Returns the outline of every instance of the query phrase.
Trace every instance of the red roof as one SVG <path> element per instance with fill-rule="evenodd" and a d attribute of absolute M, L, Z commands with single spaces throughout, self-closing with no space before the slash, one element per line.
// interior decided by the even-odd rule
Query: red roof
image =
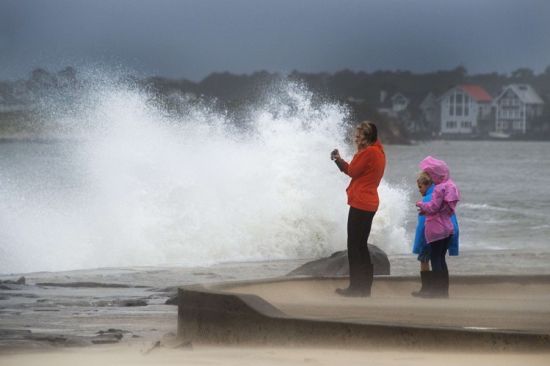
<path fill-rule="evenodd" d="M 459 87 L 464 91 L 472 98 L 476 100 L 478 102 L 491 102 L 492 98 L 487 91 L 480 86 L 478 85 L 460 85 Z"/>

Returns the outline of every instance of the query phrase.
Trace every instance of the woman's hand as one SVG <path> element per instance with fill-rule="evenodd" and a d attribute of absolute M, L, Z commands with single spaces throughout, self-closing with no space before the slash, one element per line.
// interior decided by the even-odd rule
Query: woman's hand
<path fill-rule="evenodd" d="M 335 161 L 336 160 L 341 159 L 338 149 L 334 149 L 331 153 L 330 156 L 331 160 Z"/>

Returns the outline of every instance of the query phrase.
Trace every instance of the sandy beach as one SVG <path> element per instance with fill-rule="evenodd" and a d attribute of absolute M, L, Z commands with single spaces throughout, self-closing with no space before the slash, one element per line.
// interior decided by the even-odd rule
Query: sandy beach
<path fill-rule="evenodd" d="M 419 286 L 418 278 L 409 276 L 380 276 L 375 280 L 372 298 L 343 298 L 334 294 L 334 289 L 346 285 L 346 278 L 297 278 L 281 277 L 251 280 L 249 275 L 261 264 L 245 266 L 237 264 L 214 269 L 174 270 L 104 270 L 30 275 L 27 285 L 10 285 L 12 290 L 2 290 L 3 299 L 0 315 L 0 364 L 5 365 L 36 365 L 95 364 L 118 365 L 122 364 L 197 365 L 211 364 L 234 365 L 293 365 L 304 364 L 337 365 L 344 359 L 349 364 L 365 364 L 365 360 L 379 365 L 426 365 L 435 364 L 464 365 L 547 365 L 550 359 L 550 351 L 536 344 L 506 345 L 506 340 L 494 346 L 472 346 L 462 338 L 446 338 L 441 347 L 433 346 L 439 336 L 430 330 L 458 329 L 462 331 L 512 332 L 547 336 L 550 332 L 550 276 L 533 274 L 504 275 L 456 275 L 451 278 L 450 299 L 423 300 L 411 297 L 410 292 Z M 229 324 L 247 332 L 250 324 L 235 314 L 223 316 L 224 321 L 215 320 L 211 327 L 222 327 L 222 338 L 199 338 L 187 341 L 178 338 L 178 307 L 164 304 L 173 294 L 180 277 L 191 275 L 211 278 L 197 287 L 209 292 L 258 297 L 272 306 L 286 318 L 380 326 L 382 331 L 373 337 L 369 332 L 356 336 L 350 335 L 342 338 L 319 335 L 310 339 L 286 337 L 285 341 L 275 332 L 249 334 L 254 341 L 231 341 Z M 427 329 L 427 339 L 393 338 L 391 334 L 384 331 L 386 326 Z M 220 280 L 216 272 L 232 274 L 242 278 L 236 281 Z M 287 263 L 278 269 L 270 268 L 275 273 L 296 265 Z M 125 306 L 142 301 L 144 306 Z M 159 287 L 160 282 L 169 287 Z"/>
<path fill-rule="evenodd" d="M 178 365 L 200 366 L 207 365 L 237 365 L 241 366 L 268 365 L 354 365 L 382 365 L 391 366 L 412 365 L 444 365 L 454 366 L 470 365 L 497 366 L 518 365 L 547 366 L 550 359 L 550 354 L 542 353 L 517 353 L 513 354 L 449 352 L 422 352 L 391 350 L 351 350 L 332 348 L 256 347 L 215 347 L 198 345 L 191 350 L 159 349 L 145 354 L 142 348 L 134 346 L 123 347 L 117 346 L 80 349 L 69 349 L 61 351 L 9 355 L 1 356 L 0 361 L 3 366 L 30 366 L 39 365 L 43 366 L 102 365 L 161 365 L 165 366 Z"/>

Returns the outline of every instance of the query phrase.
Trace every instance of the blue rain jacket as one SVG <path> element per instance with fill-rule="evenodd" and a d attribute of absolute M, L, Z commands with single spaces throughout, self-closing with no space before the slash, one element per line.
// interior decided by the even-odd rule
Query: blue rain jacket
<path fill-rule="evenodd" d="M 412 253 L 416 254 L 420 254 L 424 245 L 428 245 L 426 240 L 425 233 L 425 215 L 418 215 L 418 219 Z M 455 213 L 451 217 L 454 229 L 454 234 L 452 235 L 451 242 L 449 247 L 448 252 L 450 256 L 457 256 L 459 253 L 459 228 Z M 422 200 L 424 202 L 428 202 L 431 200 L 433 191 L 435 186 L 433 183 L 428 189 L 425 195 Z"/>

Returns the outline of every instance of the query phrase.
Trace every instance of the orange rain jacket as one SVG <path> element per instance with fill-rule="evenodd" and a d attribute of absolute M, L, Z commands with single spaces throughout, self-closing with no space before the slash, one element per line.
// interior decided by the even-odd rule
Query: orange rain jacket
<path fill-rule="evenodd" d="M 350 184 L 346 190 L 348 197 L 348 204 L 353 207 L 361 210 L 373 212 L 377 211 L 379 204 L 378 187 L 383 176 L 386 162 L 384 150 L 379 139 L 374 144 L 367 147 L 356 153 L 349 164 L 341 159 L 337 164 L 340 170 L 352 178 Z"/>

